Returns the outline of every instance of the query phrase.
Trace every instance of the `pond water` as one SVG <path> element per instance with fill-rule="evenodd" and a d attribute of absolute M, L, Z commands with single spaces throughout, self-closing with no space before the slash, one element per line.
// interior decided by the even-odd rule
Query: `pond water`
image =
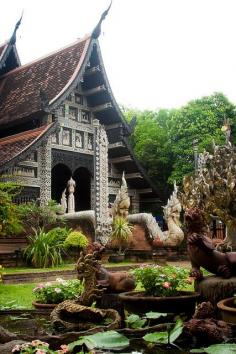
<path fill-rule="evenodd" d="M 23 310 L 19 311 L 15 310 L 13 311 L 1 311 L 0 316 L 0 325 L 11 332 L 18 334 L 25 334 L 36 337 L 39 334 L 46 333 L 52 333 L 52 328 L 50 322 L 50 313 L 44 313 L 35 311 Z"/>
<path fill-rule="evenodd" d="M 0 325 L 6 329 L 17 334 L 26 334 L 35 337 L 35 340 L 41 334 L 52 334 L 53 330 L 50 323 L 50 314 L 48 313 L 32 310 L 17 310 L 11 311 L 0 311 Z M 114 354 L 112 353 L 120 354 L 136 352 L 146 354 L 173 354 L 177 353 L 182 354 L 186 354 L 190 353 L 190 349 L 186 349 L 186 343 L 180 343 L 181 349 L 180 351 L 177 347 L 171 346 L 168 348 L 160 346 L 151 346 L 146 344 L 142 339 L 136 338 L 130 338 L 130 346 L 120 351 L 99 351 L 99 353 L 107 353 Z M 78 336 L 79 339 L 79 333 Z"/>

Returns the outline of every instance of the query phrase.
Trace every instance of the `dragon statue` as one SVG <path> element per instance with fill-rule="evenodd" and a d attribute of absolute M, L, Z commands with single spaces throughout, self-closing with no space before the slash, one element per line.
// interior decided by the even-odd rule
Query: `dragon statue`
<path fill-rule="evenodd" d="M 164 217 L 168 226 L 168 231 L 162 231 L 152 214 L 148 213 L 130 214 L 127 219 L 131 223 L 135 224 L 136 223 L 141 224 L 148 230 L 149 236 L 153 241 L 153 245 L 174 246 L 178 246 L 182 242 L 184 238 L 184 234 L 181 228 L 180 219 L 180 214 L 182 209 L 181 204 L 178 198 L 178 189 L 176 184 L 174 184 L 174 190 L 165 207 L 163 207 Z"/>

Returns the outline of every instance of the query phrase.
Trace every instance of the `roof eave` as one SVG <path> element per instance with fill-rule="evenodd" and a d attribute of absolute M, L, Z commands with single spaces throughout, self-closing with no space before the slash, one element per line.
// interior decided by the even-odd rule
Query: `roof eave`
<path fill-rule="evenodd" d="M 0 167 L 0 172 L 2 172 L 12 167 L 20 160 L 24 160 L 24 159 L 31 151 L 36 149 L 41 145 L 43 141 L 49 137 L 58 127 L 59 126 L 58 122 L 54 122 L 50 127 L 42 132 L 39 137 L 38 137 L 32 142 L 23 150 L 12 158 L 12 159 L 8 161 Z"/>

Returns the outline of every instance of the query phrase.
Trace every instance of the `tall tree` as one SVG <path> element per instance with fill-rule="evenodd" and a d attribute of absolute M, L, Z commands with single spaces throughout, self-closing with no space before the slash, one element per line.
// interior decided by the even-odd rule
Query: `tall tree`
<path fill-rule="evenodd" d="M 135 129 L 131 137 L 131 141 L 136 155 L 146 169 L 148 174 L 157 186 L 164 201 L 168 197 L 170 185 L 167 182 L 172 170 L 173 159 L 172 152 L 169 148 L 169 136 L 168 132 L 169 130 L 168 126 L 172 112 L 164 109 L 157 112 L 153 111 L 140 111 L 130 110 L 126 112 L 126 117 L 129 122 L 134 115 L 136 118 L 136 124 Z"/>
<path fill-rule="evenodd" d="M 174 162 L 169 180 L 172 183 L 175 179 L 178 183 L 182 183 L 183 176 L 192 172 L 194 168 L 193 143 L 194 139 L 198 141 L 198 149 L 201 153 L 204 149 L 211 151 L 212 142 L 215 141 L 215 143 L 220 145 L 224 143 L 225 139 L 224 135 L 221 129 L 225 118 L 229 118 L 232 125 L 235 126 L 236 120 L 236 115 L 235 106 L 221 93 L 214 93 L 213 95 L 204 97 L 190 102 L 185 106 L 175 111 L 171 118 L 169 126 L 170 129 L 169 133 L 171 145 L 171 149 L 174 156 Z M 236 142 L 235 130 L 233 129 L 232 140 Z"/>
<path fill-rule="evenodd" d="M 223 144 L 225 140 L 224 134 L 221 129 L 225 118 L 229 118 L 232 130 L 232 143 L 236 144 L 236 113 L 235 106 L 221 93 L 214 93 L 213 95 L 194 100 L 179 109 L 171 110 L 148 111 L 126 110 L 125 115 L 129 123 L 134 115 L 136 118 L 136 125 L 133 133 L 131 137 L 131 141 L 137 156 L 146 169 L 149 175 L 159 188 L 163 200 L 166 200 L 169 195 L 170 188 L 174 180 L 181 185 L 184 175 L 191 173 L 194 169 L 193 141 L 197 139 L 198 149 L 200 153 L 205 149 L 210 152 L 213 138 L 216 144 Z"/>

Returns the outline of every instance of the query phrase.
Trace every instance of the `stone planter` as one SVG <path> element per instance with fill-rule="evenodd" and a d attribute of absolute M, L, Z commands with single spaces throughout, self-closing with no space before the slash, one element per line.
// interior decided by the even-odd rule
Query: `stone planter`
<path fill-rule="evenodd" d="M 179 292 L 179 296 L 167 297 L 162 297 L 146 296 L 144 292 L 131 291 L 120 294 L 119 293 L 119 297 L 124 304 L 125 309 L 130 312 L 140 314 L 145 313 L 150 311 L 175 314 L 185 314 L 190 315 L 194 314 L 196 302 L 200 295 L 199 293 L 189 292 Z"/>
<path fill-rule="evenodd" d="M 58 304 L 48 304 L 40 303 L 36 301 L 33 301 L 32 304 L 35 308 L 40 309 L 51 310 L 55 308 Z"/>
<path fill-rule="evenodd" d="M 219 310 L 223 321 L 230 323 L 236 324 L 236 307 L 234 304 L 235 297 L 230 297 L 232 298 L 227 298 L 222 300 L 217 303 L 217 306 Z"/>

